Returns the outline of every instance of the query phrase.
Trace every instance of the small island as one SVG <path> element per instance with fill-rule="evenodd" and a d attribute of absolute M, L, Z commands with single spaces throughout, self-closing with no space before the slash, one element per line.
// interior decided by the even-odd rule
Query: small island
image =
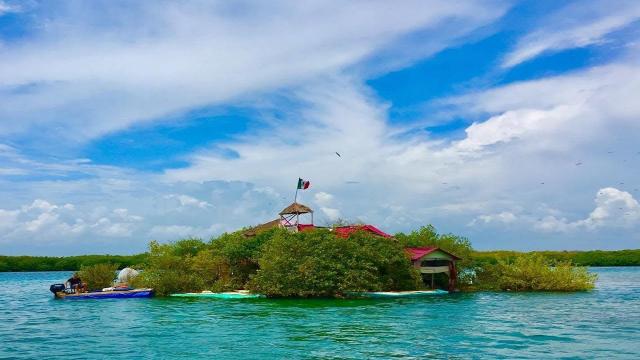
<path fill-rule="evenodd" d="M 134 287 L 153 288 L 157 296 L 185 293 L 220 293 L 240 290 L 269 297 L 345 297 L 368 292 L 394 292 L 442 289 L 449 292 L 486 290 L 497 291 L 585 291 L 593 288 L 596 276 L 583 267 L 574 265 L 569 261 L 556 261 L 538 254 L 522 254 L 489 261 L 478 258 L 468 239 L 452 234 L 439 234 L 433 226 L 425 226 L 413 232 L 390 235 L 370 224 L 339 224 L 325 227 L 313 225 L 313 209 L 295 202 L 279 212 L 279 218 L 269 222 L 212 238 L 208 243 L 194 237 L 163 244 L 152 240 L 144 263 L 138 265 L 144 270 L 132 282 Z"/>

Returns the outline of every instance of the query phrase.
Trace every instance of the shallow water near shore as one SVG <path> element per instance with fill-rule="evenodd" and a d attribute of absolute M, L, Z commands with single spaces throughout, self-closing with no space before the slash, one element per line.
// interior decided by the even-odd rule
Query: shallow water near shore
<path fill-rule="evenodd" d="M 0 273 L 0 358 L 45 358 L 71 356 L 75 358 L 104 358 L 110 356 L 121 358 L 232 358 L 236 359 L 313 358 L 337 359 L 388 358 L 612 358 L 640 359 L 640 267 L 615 268 L 591 268 L 599 275 L 596 290 L 584 293 L 484 293 L 458 294 L 409 299 L 351 300 L 321 299 L 269 299 L 233 300 L 172 298 L 69 301 L 54 300 L 48 289 L 50 284 L 65 281 L 70 272 Z"/>

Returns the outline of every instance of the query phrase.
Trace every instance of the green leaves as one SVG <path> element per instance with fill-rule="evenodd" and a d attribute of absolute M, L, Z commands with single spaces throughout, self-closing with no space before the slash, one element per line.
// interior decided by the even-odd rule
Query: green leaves
<path fill-rule="evenodd" d="M 522 254 L 516 256 L 509 261 L 505 260 L 498 260 L 497 264 L 485 263 L 477 269 L 477 284 L 480 289 L 512 291 L 583 291 L 593 289 L 597 275 L 588 272 L 586 267 L 578 267 L 569 262 L 554 262 L 539 254 Z"/>
<path fill-rule="evenodd" d="M 118 268 L 118 264 L 103 263 L 89 266 L 84 266 L 80 268 L 79 275 L 82 281 L 87 284 L 87 288 L 91 290 L 105 288 L 113 285 L 113 281 L 116 276 L 116 271 Z"/>
<path fill-rule="evenodd" d="M 249 284 L 252 290 L 271 296 L 299 296 L 303 297 L 320 296 L 340 296 L 349 291 L 368 291 L 416 289 L 419 285 L 419 276 L 411 264 L 398 242 L 393 239 L 382 238 L 365 232 L 356 232 L 347 239 L 337 237 L 325 228 L 297 233 L 280 232 L 276 234 L 263 246 L 259 261 L 260 269 Z"/>

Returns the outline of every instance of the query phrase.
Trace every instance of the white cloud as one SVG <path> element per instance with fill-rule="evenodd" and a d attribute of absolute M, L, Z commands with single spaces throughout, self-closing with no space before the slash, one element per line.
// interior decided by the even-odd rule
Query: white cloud
<path fill-rule="evenodd" d="M 482 215 L 478 216 L 472 220 L 469 224 L 469 226 L 473 226 L 480 223 L 488 224 L 491 223 L 498 223 L 507 224 L 512 223 L 517 220 L 516 215 L 511 212 L 504 211 L 499 213 L 494 214 Z"/>
<path fill-rule="evenodd" d="M 167 65 L 153 65 L 136 42 L 124 43 L 117 32 L 100 44 L 95 56 L 102 56 L 111 45 L 118 57 L 139 59 L 130 67 L 94 69 L 102 81 L 72 121 L 61 125 L 70 135 L 89 138 L 156 115 L 278 87 L 283 89 L 284 107 L 275 100 L 260 108 L 266 128 L 215 144 L 238 155 L 226 158 L 205 147 L 184 158 L 190 165 L 158 175 L 93 164 L 81 159 L 66 162 L 34 160 L 7 145 L 0 145 L 0 155 L 8 167 L 36 175 L 48 174 L 45 180 L 9 181 L 0 177 L 0 196 L 11 204 L 2 204 L 0 224 L 0 241 L 17 250 L 29 227 L 38 229 L 38 241 L 75 241 L 74 251 L 94 251 L 94 242 L 84 246 L 82 239 L 112 244 L 121 239 L 129 251 L 139 251 L 150 238 L 168 240 L 190 235 L 204 236 L 272 220 L 292 199 L 294 181 L 300 176 L 312 180 L 313 188 L 299 193 L 300 202 L 312 201 L 327 218 L 361 219 L 390 232 L 412 229 L 431 222 L 442 230 L 468 235 L 477 247 L 527 247 L 531 243 L 580 248 L 593 238 L 610 247 L 624 247 L 638 240 L 633 221 L 615 222 L 615 206 L 626 208 L 626 195 L 606 192 L 590 216 L 592 194 L 604 184 L 614 184 L 620 193 L 635 194 L 631 184 L 640 183 L 640 159 L 635 145 L 640 131 L 640 105 L 631 94 L 640 93 L 640 66 L 634 59 L 563 75 L 507 85 L 442 100 L 455 117 L 479 119 L 456 141 L 436 140 L 416 129 L 398 128 L 388 118 L 390 104 L 384 103 L 347 68 L 385 47 L 374 35 L 389 30 L 383 21 L 378 30 L 367 26 L 353 33 L 347 20 L 337 22 L 326 36 L 314 39 L 315 27 L 348 16 L 341 12 L 320 17 L 310 12 L 312 28 L 302 35 L 285 25 L 266 21 L 264 34 L 233 45 L 234 34 L 250 28 L 214 22 L 202 26 L 223 26 L 224 31 L 203 32 L 211 36 L 221 33 L 219 53 L 207 47 L 191 54 L 191 41 L 175 45 L 173 35 L 162 32 L 148 53 L 165 55 Z M 42 80 L 47 85 L 21 100 L 17 95 L 1 100 L 36 104 L 30 116 L 46 110 L 74 109 L 86 87 L 94 86 L 88 73 L 57 62 L 59 57 L 46 53 L 58 48 L 57 40 L 39 39 L 53 69 L 33 65 L 41 51 L 28 44 L 10 57 L 27 61 L 5 81 L 18 83 Z M 432 24 L 417 14 L 414 23 L 391 29 L 391 36 L 400 36 Z M 91 55 L 71 43 L 60 48 L 80 57 L 72 66 L 84 65 Z M 470 223 L 505 224 L 518 234 L 483 230 L 483 226 L 464 226 Z M 355 19 L 359 26 L 372 15 L 379 16 L 380 4 Z M 557 231 L 575 231 L 576 237 L 553 243 Z M 613 241 L 601 230 L 632 229 Z M 109 121 L 96 115 L 86 127 L 79 125 L 84 118 L 104 109 Z M 4 131 L 19 131 L 20 122 L 2 120 Z M 169 20 L 179 8 L 169 6 L 158 11 Z M 162 53 L 163 46 L 188 54 L 189 59 L 173 58 L 174 50 Z M 151 37 L 157 27 L 141 24 L 140 32 Z M 189 24 L 178 22 L 178 35 L 189 32 Z M 73 35 L 86 24 L 75 24 L 68 31 Z M 344 32 L 360 34 L 358 38 L 342 38 Z M 328 56 L 330 61 L 311 61 L 316 56 Z M 52 38 L 62 30 L 53 23 Z M 207 21 L 196 17 L 194 29 Z M 543 238 L 533 228 L 549 231 Z M 87 39 L 81 36 L 77 41 L 86 46 Z M 93 31 L 86 36 L 93 39 L 99 36 Z M 49 96 L 59 89 L 61 98 Z M 120 96 L 132 98 L 117 104 Z M 638 58 L 632 48 L 628 58 Z M 27 121 L 24 129 L 38 125 Z M 277 44 L 263 49 L 261 43 Z M 327 43 L 342 46 L 315 46 Z M 57 204 L 73 203 L 73 208 Z M 306 12 L 298 8 L 285 11 Z"/>
<path fill-rule="evenodd" d="M 153 175 L 77 162 L 60 167 L 42 164 L 37 171 L 59 173 L 81 171 L 93 176 L 75 180 L 19 182 L 0 181 L 1 198 L 12 200 L 13 206 L 4 205 L 5 213 L 28 208 L 35 212 L 27 217 L 4 214 L 7 223 L 17 222 L 23 230 L 27 221 L 35 221 L 44 209 L 50 209 L 64 226 L 58 232 L 47 231 L 43 239 L 99 239 L 105 243 L 120 238 L 129 241 L 128 248 L 142 249 L 150 238 L 167 240 L 190 235 L 205 236 L 274 219 L 278 211 L 291 202 L 294 181 L 300 176 L 310 179 L 315 186 L 298 194 L 301 202 L 312 200 L 320 214 L 330 218 L 360 219 L 390 232 L 408 230 L 434 222 L 441 230 L 468 235 L 476 246 L 528 246 L 532 244 L 568 244 L 568 240 L 552 242 L 555 233 L 592 209 L 590 196 L 605 183 L 640 183 L 638 150 L 633 146 L 639 132 L 640 106 L 626 95 L 640 91 L 640 73 L 635 63 L 621 63 L 556 77 L 505 86 L 446 100 L 460 116 L 486 114 L 486 120 L 468 127 L 465 139 L 450 143 L 432 139 L 423 133 L 403 133 L 387 120 L 388 107 L 355 81 L 336 78 L 297 89 L 290 97 L 291 111 L 272 123 L 270 128 L 221 143 L 238 155 L 230 159 L 204 149 L 186 158 L 190 166 Z M 573 226 L 580 234 L 570 246 L 578 248 L 605 238 L 599 231 L 611 228 L 609 219 L 606 226 Z M 495 231 L 487 232 L 480 226 L 465 226 L 472 222 L 501 224 L 512 220 L 505 209 L 516 217 L 507 227 L 494 226 Z M 17 244 L 19 233 L 2 229 L 1 242 Z M 626 246 L 636 238 L 628 234 L 602 246 Z M 27 194 L 42 201 L 26 200 L 19 204 L 13 194 Z M 517 230 L 521 242 L 513 243 L 513 234 L 501 232 L 500 228 Z M 122 220 L 127 214 L 145 215 L 142 221 Z M 623 184 L 616 187 L 631 194 L 634 188 Z M 59 204 L 70 203 L 76 208 L 66 210 Z M 304 120 L 292 129 L 291 119 Z M 205 231 L 214 224 L 220 224 L 213 233 Z M 536 230 L 548 230 L 543 240 Z M 589 223 L 597 224 L 597 213 Z M 113 209 L 128 209 L 128 214 Z M 631 229 L 615 225 L 616 229 Z"/>
<path fill-rule="evenodd" d="M 132 235 L 135 229 L 143 219 L 140 215 L 130 215 L 128 209 L 118 208 L 105 216 L 102 216 L 103 212 L 99 211 L 93 213 L 77 210 L 75 206 L 69 203 L 59 206 L 42 199 L 36 199 L 30 204 L 21 206 L 19 209 L 13 210 L 0 209 L 0 242 L 20 241 L 25 238 L 33 239 L 32 243 L 45 243 L 51 241 L 59 241 L 64 238 L 100 236 L 113 237 L 127 237 Z"/>
<path fill-rule="evenodd" d="M 540 241 L 531 226 L 544 227 L 542 219 L 548 216 L 571 218 L 585 209 L 585 199 L 604 183 L 621 182 L 631 184 L 640 182 L 639 174 L 632 169 L 640 165 L 634 144 L 640 129 L 640 106 L 627 95 L 640 92 L 640 65 L 622 62 L 565 75 L 512 84 L 446 100 L 446 105 L 453 105 L 453 114 L 464 117 L 486 114 L 486 120 L 468 126 L 464 139 L 450 143 L 430 139 L 421 132 L 402 133 L 387 121 L 387 105 L 379 103 L 365 88 L 344 79 L 300 89 L 295 100 L 306 104 L 299 112 L 293 111 L 287 115 L 305 122 L 291 130 L 289 118 L 273 122 L 268 132 L 249 135 L 221 144 L 238 155 L 233 158 L 225 158 L 206 150 L 192 155 L 189 167 L 166 171 L 166 181 L 204 181 L 212 179 L 236 180 L 243 179 L 287 191 L 281 186 L 302 175 L 313 182 L 314 202 L 321 207 L 337 209 L 329 200 L 340 199 L 340 215 L 350 219 L 361 218 L 393 231 L 412 228 L 430 222 L 447 225 L 460 232 L 471 231 L 477 242 L 494 241 L 495 233 L 490 236 L 465 225 L 501 221 L 528 233 L 532 240 Z M 505 208 L 518 209 L 507 214 L 501 214 Z M 551 215 L 545 208 L 559 209 Z M 359 184 L 349 184 L 349 180 L 358 180 Z M 334 156 L 337 150 L 343 157 Z"/>
<path fill-rule="evenodd" d="M 85 3 L 66 2 L 53 4 L 41 3 L 25 15 L 31 20 L 46 19 L 46 24 L 36 22 L 28 35 L 5 44 L 0 51 L 0 135 L 27 136 L 33 141 L 36 131 L 46 129 L 37 137 L 64 138 L 79 142 L 128 127 L 134 124 L 176 114 L 196 108 L 246 99 L 265 91 L 295 86 L 319 77 L 336 74 L 351 66 L 364 63 L 373 56 L 391 47 L 395 50 L 394 62 L 414 57 L 417 51 L 423 56 L 443 48 L 456 39 L 499 17 L 505 8 L 500 1 L 465 0 L 450 4 L 437 1 L 408 0 L 391 5 L 385 1 L 372 1 L 363 6 L 358 2 L 332 1 L 277 1 L 234 4 L 222 2 L 183 1 L 179 3 L 160 1 L 149 7 L 141 3 L 119 4 L 108 2 L 96 6 Z M 408 42 L 410 35 L 419 31 L 430 41 Z M 421 43 L 431 44 L 427 52 L 422 48 Z M 404 44 L 404 49 L 396 48 L 397 43 Z"/>
<path fill-rule="evenodd" d="M 220 224 L 214 224 L 207 228 L 184 225 L 158 225 L 151 228 L 149 233 L 152 238 L 158 240 L 175 240 L 180 238 L 193 237 L 198 237 L 206 240 L 212 236 L 218 234 L 221 228 Z"/>
<path fill-rule="evenodd" d="M 315 194 L 314 197 L 316 203 L 322 206 L 323 205 L 330 205 L 334 197 L 330 194 L 322 191 Z"/>
<path fill-rule="evenodd" d="M 519 40 L 514 50 L 506 56 L 502 63 L 502 67 L 512 67 L 542 54 L 555 51 L 583 47 L 604 42 L 608 34 L 626 27 L 640 19 L 640 2 L 633 0 L 619 0 L 614 2 L 608 1 L 579 1 L 569 5 L 550 15 L 539 25 L 539 29 L 533 31 Z"/>
<path fill-rule="evenodd" d="M 338 209 L 326 207 L 322 207 L 320 208 L 324 215 L 327 216 L 328 220 L 333 221 L 337 220 L 341 217 L 341 213 Z"/>
<path fill-rule="evenodd" d="M 12 228 L 16 222 L 18 216 L 20 212 L 17 210 L 10 210 L 0 209 L 0 231 L 5 231 Z"/>
<path fill-rule="evenodd" d="M 562 124 L 562 122 L 571 118 L 577 109 L 565 106 L 560 106 L 549 110 L 527 109 L 508 111 L 490 118 L 484 122 L 478 123 L 474 123 L 465 130 L 467 137 L 456 144 L 459 150 L 472 152 L 480 150 L 484 147 L 491 145 L 508 142 L 523 135 L 538 132 L 542 130 L 548 131 L 552 128 Z"/>
<path fill-rule="evenodd" d="M 205 201 L 201 201 L 195 198 L 188 195 L 182 194 L 171 194 L 164 197 L 170 199 L 175 199 L 181 204 L 181 208 L 190 207 L 194 207 L 202 209 L 213 206 Z"/>
<path fill-rule="evenodd" d="M 0 16 L 2 16 L 9 13 L 14 13 L 19 12 L 22 10 L 17 5 L 13 5 L 8 3 L 4 1 L 0 1 Z"/>
<path fill-rule="evenodd" d="M 564 232 L 582 229 L 594 230 L 605 227 L 629 227 L 640 224 L 640 206 L 638 202 L 630 193 L 611 187 L 600 189 L 595 198 L 596 207 L 587 218 L 580 220 L 570 221 L 565 218 L 558 218 L 555 216 L 548 216 L 535 226 L 539 229 L 546 231 L 557 231 Z"/>

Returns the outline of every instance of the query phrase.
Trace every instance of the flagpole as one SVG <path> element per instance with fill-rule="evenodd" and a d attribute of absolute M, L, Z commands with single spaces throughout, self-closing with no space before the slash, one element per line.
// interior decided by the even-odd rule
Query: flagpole
<path fill-rule="evenodd" d="M 297 201 L 298 187 L 299 186 L 296 186 L 296 190 L 294 199 L 294 203 L 298 202 Z"/>

